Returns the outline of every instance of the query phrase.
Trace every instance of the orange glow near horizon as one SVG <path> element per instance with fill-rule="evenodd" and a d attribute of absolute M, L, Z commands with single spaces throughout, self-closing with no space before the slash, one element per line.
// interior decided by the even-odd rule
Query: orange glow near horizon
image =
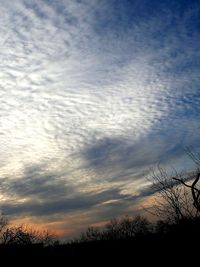
<path fill-rule="evenodd" d="M 14 219 L 10 222 L 10 226 L 16 226 L 23 225 L 29 228 L 42 232 L 47 230 L 55 236 L 60 239 L 68 239 L 77 237 L 80 233 L 87 229 L 88 226 L 97 227 L 103 227 L 113 218 L 106 218 L 103 220 L 99 220 L 95 219 L 95 211 L 87 211 L 83 214 L 79 212 L 74 214 L 73 213 L 64 215 L 60 220 L 56 220 L 51 222 L 47 222 L 31 217 L 20 218 Z M 137 204 L 132 205 L 124 212 L 124 216 L 127 215 L 132 216 L 137 215 L 141 215 L 146 217 L 152 222 L 156 220 L 154 216 L 146 210 L 154 205 L 155 201 L 155 196 L 150 196 L 152 197 L 147 197 L 143 199 Z M 123 215 L 117 216 L 117 218 L 123 217 Z"/>

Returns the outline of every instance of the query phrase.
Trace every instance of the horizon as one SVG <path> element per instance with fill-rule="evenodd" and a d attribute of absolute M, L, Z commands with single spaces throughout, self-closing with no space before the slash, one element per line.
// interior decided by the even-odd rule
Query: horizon
<path fill-rule="evenodd" d="M 0 0 L 1 17 L 0 22 L 0 96 L 0 145 L 1 152 L 0 161 L 0 211 L 13 222 L 25 223 L 54 231 L 63 237 L 75 236 L 89 225 L 102 225 L 113 217 L 142 213 L 142 205 L 149 205 L 152 194 L 147 177 L 151 176 L 150 169 L 158 164 L 167 170 L 188 171 L 194 168 L 194 163 L 185 152 L 186 148 L 199 152 L 200 145 L 200 87 L 200 55 L 199 50 L 200 30 L 200 1 L 173 0 L 169 1 L 149 0 L 111 0 L 107 1 L 71 0 L 17 0 L 13 2 Z"/>

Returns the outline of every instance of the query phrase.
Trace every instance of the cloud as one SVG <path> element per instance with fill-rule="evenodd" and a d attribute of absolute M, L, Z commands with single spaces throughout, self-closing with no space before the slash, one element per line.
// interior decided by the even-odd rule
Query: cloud
<path fill-rule="evenodd" d="M 13 179 L 12 181 L 6 178 L 1 179 L 1 188 L 0 192 L 3 197 L 1 203 L 2 212 L 6 215 L 11 215 L 15 216 L 19 215 L 34 216 L 50 216 L 54 217 L 55 214 L 67 213 L 76 210 L 76 211 L 85 210 L 110 200 L 117 200 L 121 198 L 119 189 L 115 188 L 92 193 L 81 193 L 70 185 L 66 184 L 66 181 L 57 175 L 50 174 L 45 176 L 41 172 L 40 168 L 35 167 L 26 171 L 21 179 Z"/>
<path fill-rule="evenodd" d="M 33 200 L 29 202 L 15 204 L 9 203 L 2 205 L 2 211 L 3 209 L 5 215 L 14 215 L 18 214 L 23 215 L 23 214 L 27 215 L 36 216 L 45 216 L 54 214 L 67 213 L 74 210 L 78 211 L 84 209 L 88 209 L 95 206 L 100 201 L 105 201 L 109 198 L 105 196 L 101 193 L 92 197 L 88 196 L 87 197 L 82 195 L 82 196 L 75 198 L 71 199 L 67 199 L 56 201 L 47 201 L 39 203 L 36 200 L 35 204 Z M 108 191 L 107 194 L 109 194 L 109 197 L 112 192 Z"/>
<path fill-rule="evenodd" d="M 169 2 L 155 1 L 92 1 L 86 0 L 81 1 L 63 0 L 56 1 L 40 0 L 17 0 L 13 2 L 0 0 L 0 10 L 3 15 L 0 19 L 0 97 L 0 129 L 1 167 L 0 171 L 4 202 L 10 213 L 32 210 L 33 214 L 50 213 L 69 211 L 63 207 L 69 203 L 69 209 L 79 210 L 81 203 L 87 208 L 112 200 L 112 195 L 100 198 L 102 192 L 115 192 L 116 197 L 123 201 L 125 191 L 130 195 L 140 189 L 144 184 L 143 176 L 148 174 L 149 167 L 159 162 L 173 164 L 179 168 L 191 165 L 181 155 L 185 146 L 199 147 L 199 103 L 200 99 L 199 90 L 199 26 L 198 22 L 199 8 L 199 1 L 173 1 Z M 35 200 L 41 200 L 42 206 Z M 20 199 L 25 202 L 19 204 Z M 18 204 L 11 204 L 11 200 Z"/>

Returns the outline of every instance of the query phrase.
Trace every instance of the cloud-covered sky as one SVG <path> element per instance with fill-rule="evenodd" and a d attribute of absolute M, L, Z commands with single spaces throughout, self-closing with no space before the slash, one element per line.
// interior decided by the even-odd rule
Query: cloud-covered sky
<path fill-rule="evenodd" d="M 190 168 L 191 163 L 184 153 L 184 148 L 189 146 L 199 150 L 200 114 L 200 1 L 172 0 L 100 0 L 18 0 L 12 1 L 0 0 L 0 173 L 0 210 L 15 220 L 33 222 L 61 232 L 65 235 L 75 234 L 83 227 L 89 224 L 98 224 L 113 217 L 133 212 L 147 193 L 144 189 L 147 183 L 145 178 L 149 172 L 149 168 L 159 163 L 179 169 Z"/>

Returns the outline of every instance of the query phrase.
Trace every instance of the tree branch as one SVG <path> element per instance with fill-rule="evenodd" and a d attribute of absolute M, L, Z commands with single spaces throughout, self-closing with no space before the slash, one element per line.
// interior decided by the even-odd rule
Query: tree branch
<path fill-rule="evenodd" d="M 191 188 L 193 187 L 187 184 L 181 179 L 174 177 L 172 177 L 172 179 L 178 181 L 183 184 L 183 185 L 187 187 Z"/>
<path fill-rule="evenodd" d="M 194 201 L 194 205 L 197 210 L 200 211 L 200 203 L 199 198 L 200 194 L 200 190 L 195 187 L 195 186 L 198 182 L 200 178 L 200 173 L 197 173 L 195 180 L 193 181 L 192 185 L 190 185 L 186 184 L 183 180 L 175 177 L 171 178 L 173 179 L 180 182 L 181 183 L 185 186 L 191 189 L 192 195 Z"/>

